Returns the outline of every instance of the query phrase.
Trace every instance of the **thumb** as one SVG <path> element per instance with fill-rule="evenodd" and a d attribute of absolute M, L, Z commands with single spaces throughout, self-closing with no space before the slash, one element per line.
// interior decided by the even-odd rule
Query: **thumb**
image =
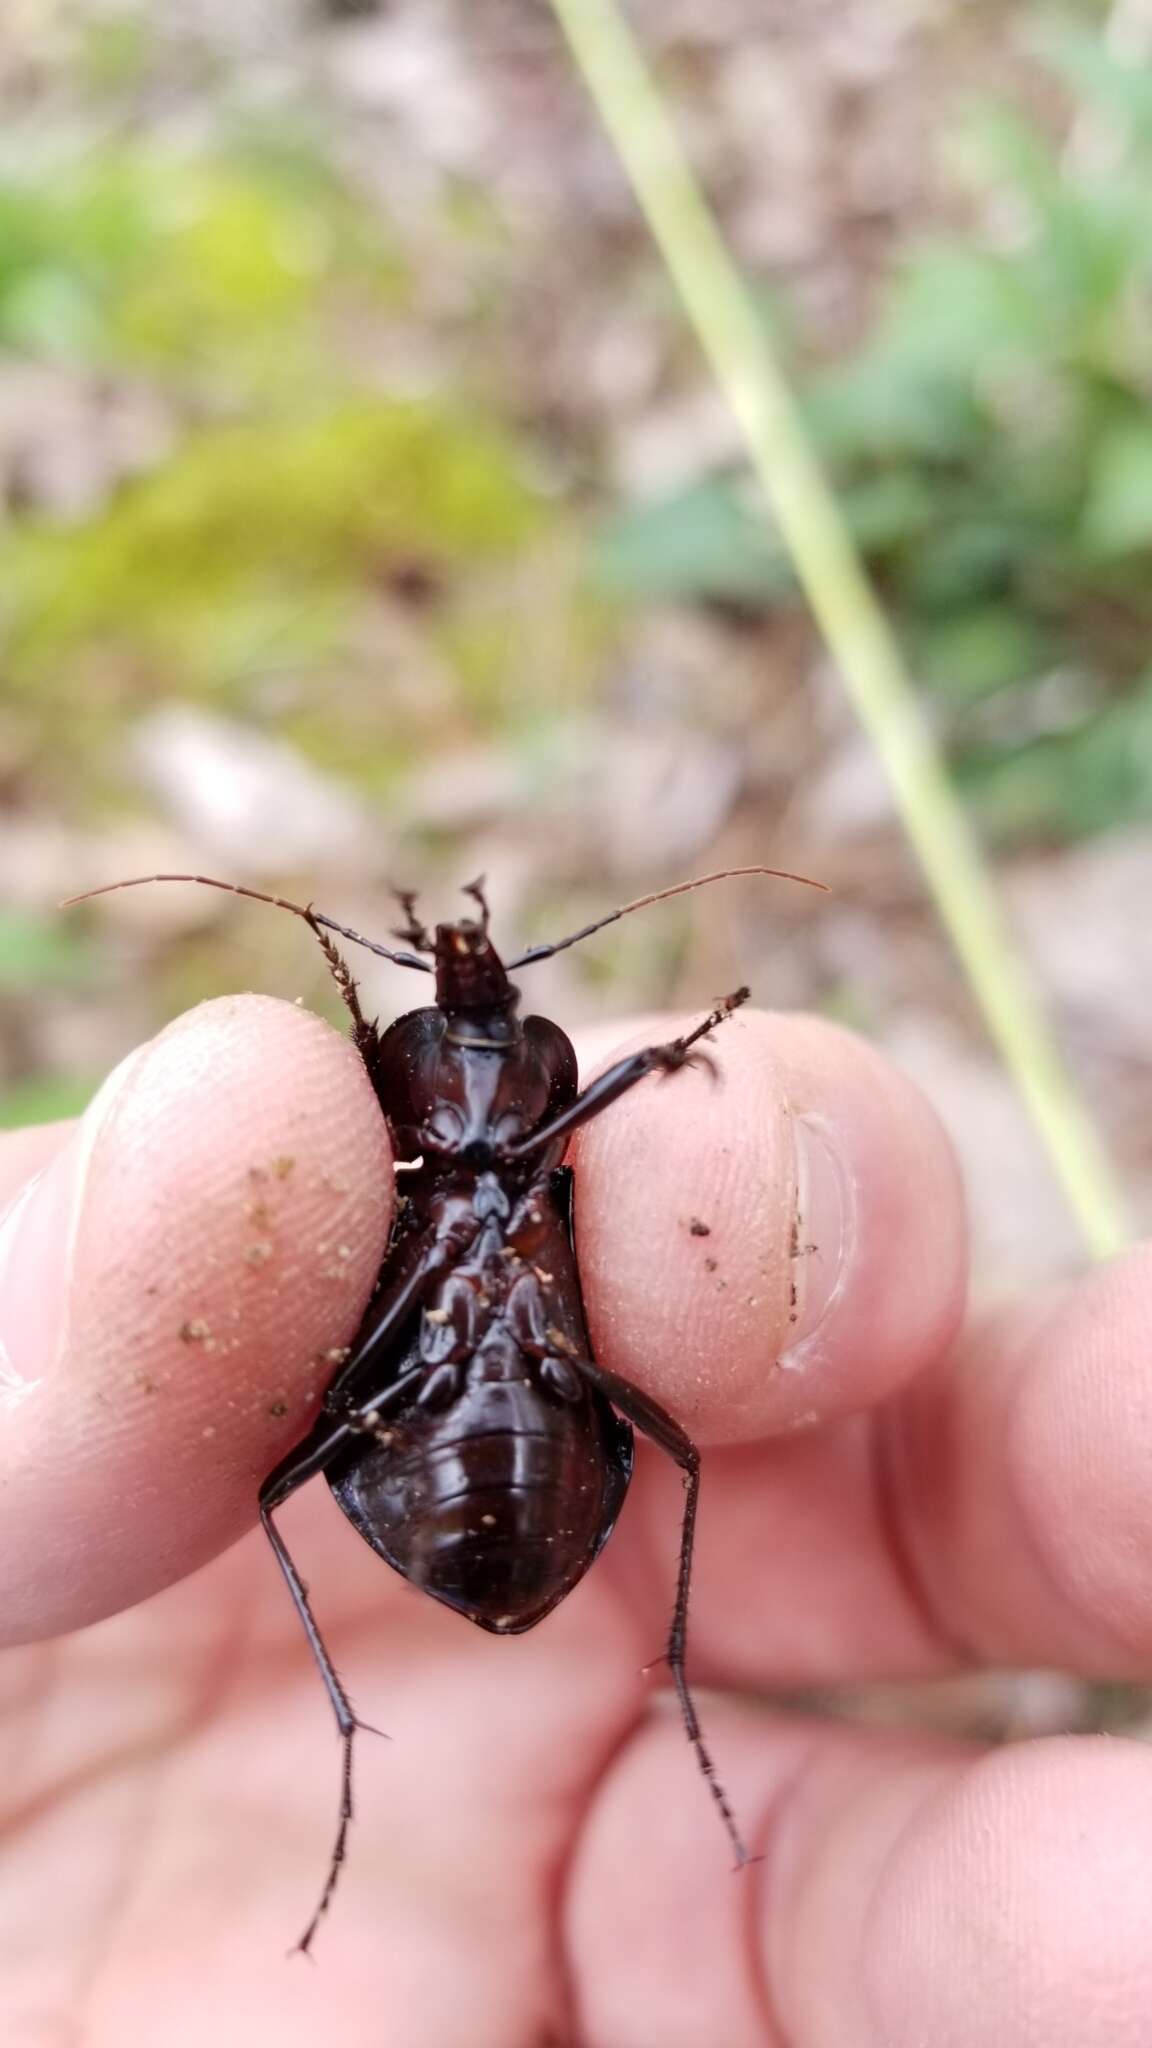
<path fill-rule="evenodd" d="M 260 1479 L 309 1424 L 334 1363 L 326 1354 L 353 1336 L 383 1257 L 393 1204 L 389 1140 L 363 1066 L 347 1040 L 296 1007 L 257 996 L 208 1002 L 124 1060 L 49 1162 L 11 1201 L 0 1226 L 0 1601 L 4 1641 L 25 1641 L 85 1624 L 143 1598 L 208 1560 L 252 1524 Z"/>

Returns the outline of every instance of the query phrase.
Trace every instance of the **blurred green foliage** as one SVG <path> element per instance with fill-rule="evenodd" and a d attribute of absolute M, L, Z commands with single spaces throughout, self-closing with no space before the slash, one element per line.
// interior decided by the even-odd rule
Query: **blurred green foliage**
<path fill-rule="evenodd" d="M 486 390 L 484 349 L 439 333 L 432 348 L 415 278 L 379 204 L 338 171 L 333 132 L 229 113 L 227 92 L 208 91 L 209 120 L 137 121 L 132 96 L 148 82 L 155 44 L 148 21 L 94 22 L 70 55 L 67 87 L 84 118 L 0 136 L 0 382 L 30 408 L 29 448 L 52 447 L 47 472 L 6 451 L 0 506 L 0 777 L 25 798 L 71 817 L 135 801 L 127 736 L 156 703 L 201 703 L 295 741 L 313 761 L 382 796 L 447 743 L 549 717 L 548 690 L 570 697 L 589 678 L 611 609 L 589 591 L 582 537 Z M 96 1085 L 87 1074 L 39 1073 L 39 1043 L 21 1027 L 24 1009 L 84 982 L 91 968 L 76 922 L 0 913 L 0 999 L 12 1012 L 0 1126 L 74 1114 Z M 241 958 L 214 938 L 177 947 L 156 981 L 173 1008 L 260 974 L 259 941 L 247 932 Z M 499 224 L 450 190 L 438 232 L 463 258 Z M 70 435 L 80 484 L 69 493 Z"/>
<path fill-rule="evenodd" d="M 962 782 L 991 830 L 1012 841 L 1084 834 L 1152 813 L 1152 243 L 1147 226 L 1152 182 L 1152 73 L 1121 61 L 1090 31 L 1065 27 L 1044 45 L 1069 90 L 1071 140 L 1055 139 L 1022 114 L 990 109 L 973 125 L 972 164 L 987 199 L 982 235 L 938 240 L 909 254 L 870 337 L 848 362 L 798 372 L 812 429 L 840 492 L 854 535 L 884 591 Z M 742 480 L 716 475 L 618 518 L 603 538 L 606 575 L 623 588 L 767 608 L 792 601 L 792 571 Z"/>
<path fill-rule="evenodd" d="M 54 700 L 73 717 L 56 728 L 66 743 L 81 749 L 112 705 L 137 704 L 165 691 L 187 698 L 208 692 L 240 706 L 271 669 L 333 664 L 373 579 L 415 561 L 427 575 L 510 553 L 532 537 L 538 514 L 497 430 L 440 402 L 401 402 L 361 394 L 326 409 L 300 408 L 283 416 L 204 425 L 156 470 L 121 488 L 95 517 L 71 528 L 26 516 L 0 547 L 5 589 L 0 603 L 9 694 L 44 718 Z"/>
<path fill-rule="evenodd" d="M 419 396 L 383 390 L 372 366 L 382 334 L 403 330 L 410 283 L 376 211 L 305 138 L 256 127 L 189 150 L 142 139 L 81 151 L 0 156 L 0 345 L 11 357 L 61 365 L 99 407 L 102 392 L 146 395 L 163 441 L 84 518 L 18 504 L 0 534 L 0 670 L 7 748 L 58 786 L 69 771 L 85 798 L 121 793 L 118 739 L 125 718 L 160 697 L 199 698 L 273 724 L 366 787 L 387 787 L 427 746 L 455 715 L 463 728 L 504 714 L 532 679 L 516 672 L 515 636 L 525 637 L 525 559 L 539 546 L 551 564 L 540 589 L 553 636 L 587 637 L 588 613 L 574 559 L 558 588 L 554 568 L 564 519 L 487 398 L 449 368 L 447 397 L 420 380 Z M 383 607 L 406 606 L 409 626 L 440 686 L 422 712 L 415 689 L 394 694 L 372 648 Z M 514 575 L 517 601 L 497 601 Z"/>
<path fill-rule="evenodd" d="M 38 1005 L 54 991 L 75 991 L 91 981 L 95 968 L 86 939 L 73 922 L 11 907 L 0 909 L 0 1030 L 6 1025 L 8 1005 L 16 1016 L 22 999 L 32 998 Z M 15 1127 L 76 1114 L 85 1107 L 97 1084 L 94 1078 L 80 1075 L 31 1072 L 0 1087 L 0 1128 Z"/>
<path fill-rule="evenodd" d="M 185 403 L 258 401 L 295 394 L 310 375 L 322 374 L 335 312 L 393 304 L 405 285 L 402 267 L 375 218 L 303 135 L 255 126 L 197 150 L 140 139 L 101 142 L 98 148 L 53 143 L 0 155 L 0 345 L 16 353 L 93 370 L 143 370 L 167 382 Z"/>
<path fill-rule="evenodd" d="M 84 938 L 65 921 L 11 908 L 0 909 L 0 995 L 82 985 L 90 977 L 92 965 Z"/>
<path fill-rule="evenodd" d="M 96 1091 L 99 1080 L 76 1075 L 41 1074 L 10 1084 L 0 1091 L 0 1128 L 11 1129 L 52 1122 L 81 1114 Z"/>

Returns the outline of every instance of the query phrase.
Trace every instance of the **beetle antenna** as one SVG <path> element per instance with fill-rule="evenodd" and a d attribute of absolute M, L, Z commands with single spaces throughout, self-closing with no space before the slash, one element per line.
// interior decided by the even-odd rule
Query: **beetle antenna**
<path fill-rule="evenodd" d="M 413 954 L 396 952 L 342 924 L 310 905 L 304 906 L 283 897 L 199 874 L 161 873 L 147 876 L 128 878 L 80 893 L 63 900 L 61 909 L 125 888 L 159 882 L 188 882 L 211 887 L 291 912 L 312 926 L 322 926 L 394 964 L 424 972 L 432 972 L 429 963 Z"/>
<path fill-rule="evenodd" d="M 827 885 L 808 877 L 790 872 L 756 866 L 720 871 L 686 881 L 644 896 L 628 903 L 559 941 L 531 947 L 506 964 L 509 972 L 553 955 L 574 945 L 628 914 L 654 904 L 726 879 L 754 876 L 765 876 L 789 880 L 827 892 Z"/>

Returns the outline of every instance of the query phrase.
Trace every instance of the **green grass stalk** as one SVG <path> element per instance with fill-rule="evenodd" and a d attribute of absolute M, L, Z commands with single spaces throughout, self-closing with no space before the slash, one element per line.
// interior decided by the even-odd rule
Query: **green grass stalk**
<path fill-rule="evenodd" d="M 896 641 L 864 570 L 795 401 L 768 344 L 764 329 L 684 154 L 651 72 L 615 0 L 552 0 L 553 7 L 707 357 L 744 434 L 749 460 L 861 723 L 881 758 L 906 830 L 989 1029 L 1032 1118 L 1092 1254 L 1107 1257 L 1129 1241 L 1123 1200 L 1102 1144 L 1063 1059 L 1006 921 L 995 886 L 924 721 Z"/>

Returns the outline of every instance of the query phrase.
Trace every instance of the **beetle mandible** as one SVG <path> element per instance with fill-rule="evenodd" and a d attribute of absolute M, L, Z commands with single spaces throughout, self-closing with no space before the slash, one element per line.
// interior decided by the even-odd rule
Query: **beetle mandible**
<path fill-rule="evenodd" d="M 508 973 L 554 955 L 636 909 L 734 875 L 767 875 L 824 887 L 788 872 L 755 866 L 701 877 L 628 903 L 560 941 L 533 946 L 504 966 L 489 937 L 489 912 L 482 881 L 467 886 L 479 914 L 427 929 L 417 916 L 415 894 L 398 890 L 406 952 L 383 946 L 309 906 L 207 876 L 162 874 L 113 883 L 69 902 L 155 881 L 192 881 L 272 904 L 304 918 L 323 949 L 406 1178 L 404 1203 L 360 1331 L 328 1387 L 316 1422 L 259 1489 L 259 1511 L 329 1696 L 343 1745 L 339 1823 L 321 1895 L 297 1946 L 307 1952 L 339 1879 L 352 1813 L 352 1760 L 358 1721 L 326 1648 L 301 1579 L 273 1513 L 305 1482 L 323 1472 L 343 1513 L 376 1553 L 416 1587 L 492 1633 L 519 1634 L 543 1620 L 579 1582 L 612 1532 L 629 1485 L 636 1428 L 674 1459 L 685 1479 L 678 1570 L 666 1655 L 684 1726 L 740 1868 L 749 1858 L 703 1738 L 685 1670 L 686 1628 L 699 1488 L 699 1454 L 689 1435 L 651 1396 L 594 1362 L 584 1317 L 572 1227 L 573 1173 L 562 1161 L 569 1135 L 653 1072 L 673 1072 L 750 994 L 745 987 L 726 997 L 689 1033 L 619 1059 L 581 1091 L 574 1048 L 558 1024 L 518 1013 L 519 992 Z M 330 935 L 334 933 L 404 967 L 435 974 L 435 1003 L 398 1017 L 383 1033 L 364 1016 L 351 972 Z"/>

